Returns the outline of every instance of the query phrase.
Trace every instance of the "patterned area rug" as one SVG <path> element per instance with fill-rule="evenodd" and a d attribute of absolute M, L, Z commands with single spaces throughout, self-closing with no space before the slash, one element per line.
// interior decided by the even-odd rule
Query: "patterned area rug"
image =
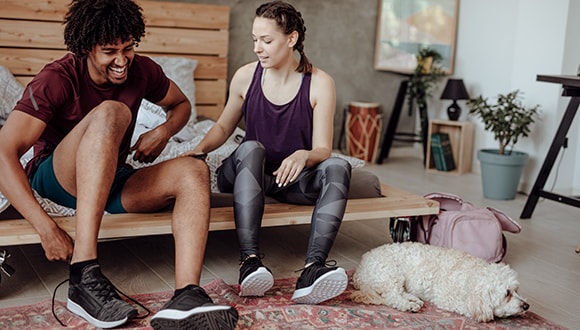
<path fill-rule="evenodd" d="M 220 280 L 215 280 L 204 287 L 215 303 L 229 304 L 237 308 L 240 315 L 237 329 L 383 329 L 387 328 L 410 329 L 567 329 L 531 312 L 519 317 L 502 319 L 487 323 L 479 323 L 456 314 L 440 310 L 428 303 L 417 313 L 400 312 L 385 306 L 358 305 L 352 302 L 348 298 L 352 288 L 350 284 L 345 293 L 336 298 L 318 305 L 295 305 L 291 300 L 296 278 L 276 280 L 274 288 L 261 298 L 242 298 L 237 295 L 237 285 L 229 285 Z M 0 329 L 45 329 L 62 328 L 51 314 L 51 300 L 46 300 L 33 305 L 0 309 Z M 67 311 L 64 302 L 56 302 L 56 314 L 69 328 L 80 329 L 94 329 L 89 324 Z M 172 292 L 155 293 L 132 296 L 150 309 L 152 314 L 158 311 L 171 296 Z M 123 329 L 149 329 L 149 317 L 143 319 L 135 320 L 121 327 Z"/>

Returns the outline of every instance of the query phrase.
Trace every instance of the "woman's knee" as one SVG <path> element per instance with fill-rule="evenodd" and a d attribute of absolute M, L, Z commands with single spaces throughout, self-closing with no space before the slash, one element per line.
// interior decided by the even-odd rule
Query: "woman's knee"
<path fill-rule="evenodd" d="M 241 145 L 237 148 L 236 153 L 238 154 L 238 158 L 245 159 L 248 155 L 253 154 L 263 155 L 265 155 L 265 148 L 263 144 L 261 142 L 257 141 L 249 140 L 251 141 L 246 141 L 240 144 Z"/>
<path fill-rule="evenodd" d="M 352 168 L 349 162 L 341 158 L 337 157 L 330 157 L 324 161 L 320 164 L 321 168 L 325 170 L 327 172 L 331 171 L 332 173 L 337 172 L 346 173 L 350 177 L 351 172 Z"/>

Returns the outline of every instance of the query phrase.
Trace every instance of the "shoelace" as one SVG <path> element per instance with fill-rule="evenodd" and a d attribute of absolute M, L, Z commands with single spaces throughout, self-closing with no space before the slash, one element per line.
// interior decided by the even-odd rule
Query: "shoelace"
<path fill-rule="evenodd" d="M 317 261 L 313 262 L 306 266 L 300 269 L 295 270 L 294 272 L 296 273 L 301 272 L 313 265 L 318 264 L 327 267 L 334 267 L 337 265 L 337 261 L 335 260 L 328 260 L 324 262 Z"/>
<path fill-rule="evenodd" d="M 258 259 L 260 261 L 265 258 L 265 254 L 261 253 L 259 254 L 246 255 L 245 257 L 240 257 L 240 261 L 239 265 L 242 265 L 247 261 L 254 258 Z"/>
<path fill-rule="evenodd" d="M 145 315 L 137 316 L 133 319 L 143 319 L 149 316 L 151 312 L 148 308 L 136 300 L 130 297 L 117 288 L 108 280 L 108 284 L 117 292 L 140 307 L 145 311 Z M 62 322 L 58 317 L 55 311 L 55 299 L 57 291 L 61 285 L 69 281 L 69 279 L 65 279 L 56 286 L 54 290 L 51 302 L 52 313 L 55 318 L 64 328 L 68 326 Z M 108 294 L 109 297 L 112 294 Z"/>

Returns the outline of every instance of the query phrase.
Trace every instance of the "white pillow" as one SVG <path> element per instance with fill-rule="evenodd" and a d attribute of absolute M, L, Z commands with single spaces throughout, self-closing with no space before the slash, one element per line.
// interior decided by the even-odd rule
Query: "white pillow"
<path fill-rule="evenodd" d="M 194 137 L 194 125 L 196 122 L 197 115 L 195 107 L 195 96 L 194 73 L 198 61 L 196 60 L 180 57 L 149 57 L 154 61 L 160 65 L 167 76 L 176 83 L 191 103 L 192 109 L 191 115 L 189 120 L 185 127 L 172 138 L 177 141 L 187 141 Z M 137 118 L 137 125 L 150 129 L 154 128 L 164 122 L 166 118 L 166 113 L 162 108 L 146 100 L 143 100 Z"/>
<path fill-rule="evenodd" d="M 0 126 L 3 126 L 9 114 L 13 109 L 17 102 L 22 96 L 24 88 L 14 77 L 10 71 L 5 67 L 0 65 Z"/>
<path fill-rule="evenodd" d="M 216 122 L 208 119 L 199 122 L 194 125 L 195 129 L 195 137 L 187 141 L 179 143 L 175 141 L 169 141 L 166 147 L 153 163 L 145 164 L 132 160 L 133 152 L 127 157 L 126 162 L 135 168 L 140 168 L 153 165 L 166 160 L 174 158 L 187 151 L 192 150 L 200 143 L 203 138 L 215 124 Z M 210 170 L 211 192 L 218 192 L 216 170 L 221 164 L 223 160 L 229 156 L 239 145 L 239 141 L 236 141 L 236 136 L 244 136 L 245 132 L 237 126 L 234 132 L 222 146 L 211 152 L 206 162 Z M 338 152 L 332 152 L 332 156 L 342 158 L 349 162 L 353 169 L 365 166 L 365 161 L 360 159 L 345 155 Z"/>

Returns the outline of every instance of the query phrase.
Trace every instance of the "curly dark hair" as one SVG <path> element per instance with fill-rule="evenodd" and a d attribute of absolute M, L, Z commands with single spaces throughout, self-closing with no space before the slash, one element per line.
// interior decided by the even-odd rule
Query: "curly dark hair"
<path fill-rule="evenodd" d="M 298 31 L 298 40 L 294 46 L 294 50 L 298 51 L 300 55 L 300 62 L 296 71 L 303 73 L 312 71 L 312 65 L 304 53 L 304 44 L 306 28 L 301 13 L 294 8 L 291 4 L 281 1 L 273 1 L 271 2 L 265 3 L 258 7 L 255 13 L 256 17 L 260 17 L 275 20 L 277 25 L 286 35 L 290 34 L 294 31 Z"/>
<path fill-rule="evenodd" d="M 103 45 L 112 44 L 116 42 L 120 39 L 122 43 L 133 39 L 137 44 L 145 34 L 145 25 L 142 13 L 142 8 L 131 0 L 73 0 L 69 6 L 69 9 L 64 18 L 65 29 L 64 32 L 64 40 L 68 50 L 80 56 L 85 56 L 97 45 Z"/>

